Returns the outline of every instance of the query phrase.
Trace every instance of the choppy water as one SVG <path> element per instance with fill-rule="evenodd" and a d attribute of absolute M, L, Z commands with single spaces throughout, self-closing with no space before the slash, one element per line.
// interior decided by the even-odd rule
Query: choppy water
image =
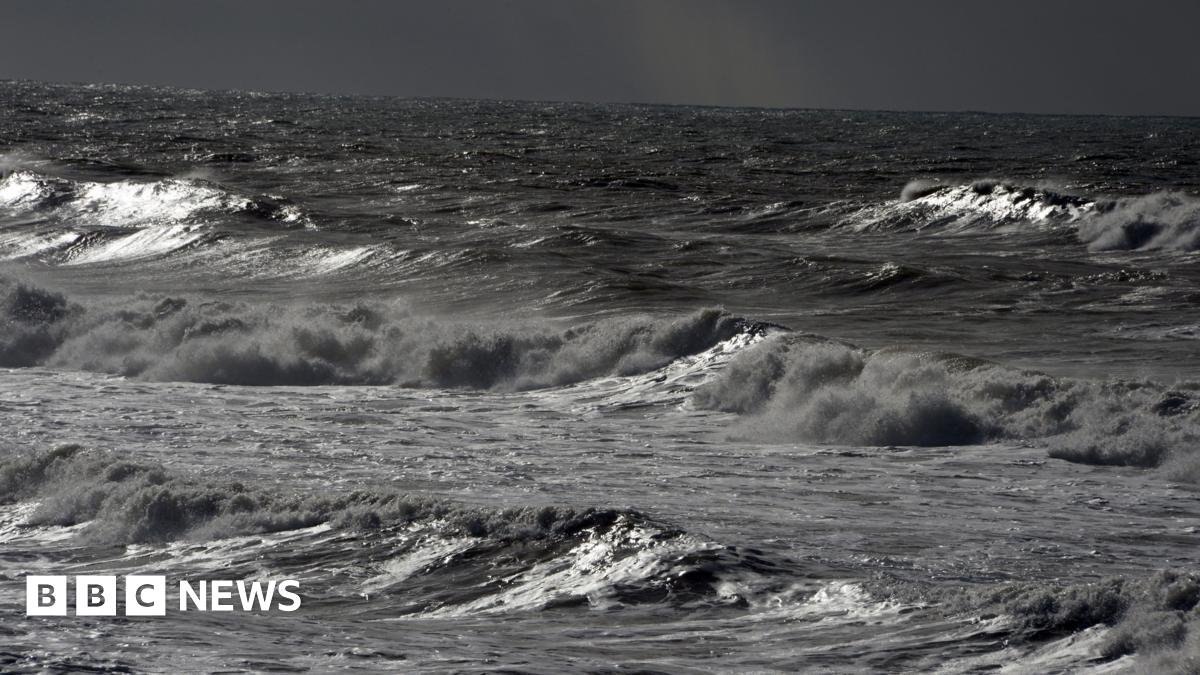
<path fill-rule="evenodd" d="M 1200 438 L 1198 120 L 875 113 L 344 98 L 0 83 L 0 310 L 0 422 L 0 603 L 4 669 L 619 670 L 1093 670 L 1193 672 L 1199 650 Z M 296 614 L 174 614 L 164 619 L 25 618 L 25 574 L 162 573 L 172 578 L 300 578 L 305 606 Z"/>

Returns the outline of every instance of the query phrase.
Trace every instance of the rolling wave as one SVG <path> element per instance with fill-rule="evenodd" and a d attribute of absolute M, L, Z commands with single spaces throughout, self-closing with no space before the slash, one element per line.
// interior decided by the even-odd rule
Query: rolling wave
<path fill-rule="evenodd" d="M 187 248 L 212 238 L 211 234 L 200 226 L 184 224 L 152 227 L 141 229 L 131 234 L 115 237 L 75 238 L 62 252 L 60 258 L 63 265 L 77 265 L 131 261 L 164 255 Z"/>
<path fill-rule="evenodd" d="M 622 605 L 667 604 L 678 607 L 746 605 L 757 588 L 770 585 L 780 565 L 752 552 L 719 545 L 631 510 L 537 506 L 496 509 L 471 507 L 443 499 L 377 491 L 313 495 L 281 493 L 207 480 L 73 445 L 0 460 L 0 502 L 23 506 L 3 512 L 12 521 L 0 528 L 8 542 L 69 539 L 75 546 L 125 544 L 126 556 L 106 563 L 131 568 L 147 558 L 158 571 L 175 565 L 195 575 L 205 560 L 226 575 L 244 565 L 305 579 L 306 600 L 357 604 L 356 614 L 392 618 L 415 616 L 444 617 L 577 606 L 609 608 Z"/>
<path fill-rule="evenodd" d="M 210 182 L 198 179 L 170 178 L 154 181 L 123 180 L 110 182 L 76 181 L 18 169 L 0 180 L 0 207 L 12 212 L 47 216 L 62 221 L 80 222 L 107 227 L 134 228 L 194 221 L 206 214 L 221 213 L 243 213 L 286 222 L 295 222 L 300 216 L 298 211 L 265 198 L 256 200 L 229 192 Z"/>
<path fill-rule="evenodd" d="M 1048 447 L 1051 456 L 1083 463 L 1142 466 L 1169 465 L 1180 479 L 1200 480 L 1200 457 L 1194 450 L 1200 438 L 1200 383 L 1181 383 L 1172 388 L 1149 382 L 1073 380 L 1004 367 L 993 363 L 955 355 L 889 350 L 869 351 L 841 343 L 779 333 L 736 355 L 725 369 L 693 392 L 692 406 L 740 413 L 746 418 L 739 432 L 751 438 L 777 441 L 869 446 L 952 446 L 1004 441 L 1031 441 Z"/>
<path fill-rule="evenodd" d="M 7 330 L 0 336 L 0 366 L 17 367 L 38 365 L 118 374 L 149 379 L 249 385 L 318 385 L 351 384 L 503 390 L 523 390 L 566 385 L 605 376 L 638 374 L 656 370 L 684 356 L 695 354 L 758 327 L 714 309 L 676 318 L 630 317 L 600 320 L 566 328 L 537 323 L 479 324 L 414 316 L 401 306 L 382 304 L 345 307 L 326 305 L 295 306 L 202 302 L 185 298 L 133 298 L 83 308 L 63 296 L 9 280 L 0 280 L 0 310 Z"/>
<path fill-rule="evenodd" d="M 900 603 L 935 602 L 949 612 L 971 613 L 993 622 L 993 629 L 1013 642 L 1044 646 L 1033 653 L 1018 648 L 961 660 L 946 667 L 952 671 L 992 670 L 1003 666 L 1007 657 L 1043 670 L 1073 669 L 1084 659 L 1096 665 L 1116 666 L 1118 659 L 1136 654 L 1139 661 L 1119 664 L 1136 672 L 1193 672 L 1200 664 L 1200 577 L 1194 571 L 1166 569 L 1141 577 L 1111 576 L 1091 581 L 1078 580 L 1070 583 L 1021 581 L 973 589 L 937 588 L 925 583 L 887 581 L 870 584 L 869 591 L 876 598 L 887 598 Z"/>
<path fill-rule="evenodd" d="M 79 307 L 63 296 L 17 282 L 0 282 L 0 302 L 6 329 L 0 340 L 0 367 L 42 366 L 110 373 L 150 380 L 246 385 L 394 385 L 403 387 L 511 391 L 584 386 L 580 396 L 611 405 L 690 400 L 690 406 L 742 414 L 742 433 L 761 440 L 847 445 L 952 446 L 1006 441 L 1033 442 L 1047 446 L 1052 456 L 1085 463 L 1142 466 L 1168 465 L 1183 480 L 1200 480 L 1200 464 L 1190 451 L 1200 439 L 1200 384 L 1183 382 L 1173 386 L 1126 380 L 1096 381 L 1059 378 L 950 354 L 864 349 L 737 318 L 713 309 L 676 317 L 627 316 L 563 327 L 547 322 L 478 323 L 414 315 L 398 304 L 318 305 L 267 305 L 142 296 Z M 654 375 L 645 386 L 624 377 Z"/>
<path fill-rule="evenodd" d="M 882 205 L 869 207 L 853 214 L 842 221 L 843 225 L 859 231 L 917 231 L 929 229 L 949 231 L 986 230 L 1019 223 L 1045 225 L 1074 222 L 1097 208 L 1092 200 L 1059 193 L 1047 188 L 1025 186 L 998 180 L 988 179 L 960 185 L 952 185 L 916 180 L 905 186 L 899 200 Z"/>
<path fill-rule="evenodd" d="M 1154 250 L 1177 251 L 1200 251 L 1200 199 L 1178 192 L 1162 192 L 1140 197 L 1119 199 L 1104 203 L 1095 215 L 1079 222 L 1079 237 L 1092 251 Z"/>
<path fill-rule="evenodd" d="M 35 257 L 66 265 L 122 262 L 161 256 L 221 239 L 214 226 L 224 218 L 241 216 L 287 225 L 308 222 L 304 214 L 294 206 L 272 197 L 251 198 L 239 195 L 208 181 L 175 177 L 154 181 L 121 180 L 110 182 L 79 181 L 18 169 L 0 178 L 0 213 L 18 222 L 0 234 L 0 257 L 12 260 Z"/>
<path fill-rule="evenodd" d="M 1010 226 L 1073 227 L 1078 239 L 1093 251 L 1200 251 L 1200 199 L 1178 192 L 1159 192 L 1138 197 L 1088 198 L 1059 193 L 1048 188 L 1027 186 L 997 180 L 981 180 L 969 184 L 953 185 L 917 180 L 905 186 L 898 201 L 862 209 L 841 220 L 841 225 L 859 231 L 990 231 Z"/>

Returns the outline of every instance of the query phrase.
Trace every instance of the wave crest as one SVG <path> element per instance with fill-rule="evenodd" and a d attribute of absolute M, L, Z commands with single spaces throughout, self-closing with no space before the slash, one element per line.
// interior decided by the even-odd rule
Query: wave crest
<path fill-rule="evenodd" d="M 1121 199 L 1104 203 L 1099 212 L 1081 221 L 1078 230 L 1079 239 L 1092 251 L 1149 250 L 1200 251 L 1200 199 L 1177 192 L 1161 192 L 1141 197 Z"/>
<path fill-rule="evenodd" d="M 1079 635 L 1083 631 L 1095 631 L 1096 663 L 1108 662 L 1124 656 L 1137 655 L 1133 670 L 1137 672 L 1193 672 L 1200 663 L 1200 578 L 1194 571 L 1167 569 L 1141 577 L 1112 576 L 1088 582 L 1058 583 L 1039 581 L 1023 581 L 970 589 L 937 587 L 930 584 L 889 579 L 872 583 L 870 590 L 876 598 L 902 602 L 936 603 L 954 614 L 969 614 L 996 621 L 993 626 L 1001 629 L 1011 642 L 1041 645 Z"/>
<path fill-rule="evenodd" d="M 604 376 L 634 375 L 656 370 L 681 357 L 697 353 L 753 328 L 749 323 L 713 309 L 675 318 L 632 317 L 605 319 L 564 328 L 548 323 L 477 323 L 412 316 L 404 306 L 380 303 L 346 307 L 330 305 L 255 305 L 168 298 L 137 297 L 83 307 L 71 303 L 63 296 L 0 278 L 0 305 L 7 330 L 0 337 L 0 366 L 19 367 L 37 365 L 117 374 L 148 379 L 246 385 L 317 385 L 352 384 L 514 390 L 559 386 Z"/>
<path fill-rule="evenodd" d="M 1061 193 L 1044 187 L 1027 186 L 993 179 L 984 179 L 967 184 L 949 185 L 923 180 L 912 181 L 905 186 L 898 201 L 862 210 L 843 220 L 844 225 L 860 231 L 924 230 L 929 229 L 958 230 L 989 229 L 1018 223 L 1051 224 L 1071 222 L 1095 209 L 1093 200 Z"/>
<path fill-rule="evenodd" d="M 236 194 L 208 181 L 188 178 L 168 178 L 154 181 L 128 180 L 109 182 L 77 181 L 19 169 L 0 178 L 0 212 L 27 220 L 19 229 L 10 228 L 0 239 L 0 256 L 9 259 L 43 256 L 69 264 L 108 262 L 153 257 L 221 238 L 213 226 L 225 218 L 240 217 L 286 225 L 308 223 L 303 213 L 280 198 L 265 196 L 252 198 Z"/>
<path fill-rule="evenodd" d="M 313 495 L 274 492 L 233 483 L 206 480 L 74 445 L 0 461 L 0 503 L 37 504 L 21 511 L 23 522 L 3 532 L 66 527 L 76 543 L 157 545 L 186 540 L 188 547 L 162 547 L 154 557 L 156 568 L 171 564 L 173 555 L 183 555 L 190 571 L 196 568 L 195 552 L 207 548 L 224 571 L 240 564 L 304 572 L 317 560 L 327 575 L 308 586 L 308 594 L 332 603 L 356 602 L 356 613 L 373 612 L 390 617 L 409 615 L 440 616 L 543 609 L 552 607 L 666 603 L 677 605 L 740 605 L 775 573 L 777 565 L 753 552 L 720 546 L 628 509 L 533 506 L 499 509 L 471 507 L 444 499 L 371 490 Z"/>
<path fill-rule="evenodd" d="M 1087 463 L 1144 466 L 1161 465 L 1170 455 L 1188 455 L 1200 437 L 1200 385 L 1181 385 L 1173 391 L 1152 383 L 1120 381 L 1098 382 L 1055 378 L 1039 373 L 1013 369 L 962 356 L 889 350 L 874 351 L 793 335 L 777 335 L 738 354 L 720 374 L 693 392 L 692 401 L 697 407 L 741 413 L 752 419 L 740 428 L 748 436 L 772 440 L 872 446 L 898 445 L 927 446 L 967 445 L 993 441 L 1036 441 L 1049 447 L 1051 456 Z"/>
<path fill-rule="evenodd" d="M 898 201 L 863 209 L 844 219 L 842 225 L 861 231 L 930 230 L 968 231 L 990 230 L 1016 224 L 1074 227 L 1079 240 L 1094 251 L 1143 250 L 1200 251 L 1200 199 L 1180 192 L 1161 192 L 1135 197 L 1093 199 L 1065 194 L 1043 187 L 1027 186 L 988 178 L 967 184 L 950 185 L 928 180 L 913 180 L 905 186 Z"/>
<path fill-rule="evenodd" d="M 281 205 L 233 194 L 207 181 L 194 179 L 170 178 L 154 181 L 125 180 L 112 182 L 76 181 L 19 170 L 0 179 L 0 206 L 16 211 L 35 211 L 50 214 L 64 220 L 82 221 L 109 227 L 133 227 L 190 222 L 205 213 L 245 213 L 283 219 L 287 216 Z"/>

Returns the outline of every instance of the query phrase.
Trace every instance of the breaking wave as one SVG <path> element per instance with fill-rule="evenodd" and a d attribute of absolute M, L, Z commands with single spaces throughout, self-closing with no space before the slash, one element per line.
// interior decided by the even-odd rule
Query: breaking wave
<path fill-rule="evenodd" d="M 604 376 L 638 374 L 656 370 L 681 357 L 701 352 L 756 326 L 715 309 L 674 318 L 634 317 L 604 319 L 565 328 L 546 323 L 475 323 L 419 317 L 396 304 L 320 305 L 258 305 L 168 297 L 134 297 L 84 308 L 55 293 L 0 278 L 0 316 L 5 328 L 0 337 L 0 367 L 42 366 L 110 373 L 147 379 L 246 385 L 389 385 L 490 390 L 523 390 L 564 385 Z"/>
<path fill-rule="evenodd" d="M 1186 194 L 1175 192 L 1161 192 L 1141 197 L 1120 199 L 1104 203 L 1097 213 L 1079 223 L 1079 237 L 1092 251 L 1129 250 L 1200 251 L 1200 200 Z"/>
<path fill-rule="evenodd" d="M 19 213 L 34 213 L 53 216 L 57 219 L 103 226 L 132 228 L 192 222 L 206 213 L 242 213 L 288 222 L 298 219 L 298 212 L 266 198 L 252 199 L 231 193 L 210 182 L 196 179 L 171 178 L 154 181 L 125 180 L 112 182 L 77 181 L 40 174 L 25 170 L 17 170 L 0 179 L 0 207 Z"/>
<path fill-rule="evenodd" d="M 17 169 L 0 178 L 0 213 L 21 222 L 0 234 L 0 257 L 7 259 L 42 258 L 68 265 L 126 261 L 159 256 L 221 239 L 220 233 L 213 227 L 224 218 L 241 216 L 280 224 L 307 223 L 303 214 L 294 206 L 269 196 L 250 198 L 232 193 L 209 181 L 176 177 L 153 181 L 125 180 L 109 182 L 78 181 Z"/>
<path fill-rule="evenodd" d="M 1199 473 L 1187 465 L 1200 438 L 1200 384 L 1181 384 L 1172 389 L 1148 382 L 1062 379 L 955 355 L 888 350 L 870 351 L 844 344 L 787 334 L 773 336 L 735 356 L 726 368 L 692 394 L 693 406 L 739 413 L 749 418 L 740 428 L 744 435 L 767 440 L 852 445 L 952 446 L 1001 441 L 1033 441 L 1047 446 L 1051 456 L 1091 464 L 1154 466 L 1168 463 L 1181 473 Z"/>
<path fill-rule="evenodd" d="M 1073 221 L 1091 212 L 1096 207 L 1092 200 L 1061 193 L 1042 187 L 1024 186 L 992 179 L 959 185 L 949 185 L 923 180 L 913 181 L 905 186 L 898 201 L 862 210 L 843 220 L 844 225 L 860 231 L 924 230 L 929 229 L 954 231 L 993 228 L 1020 223 L 1053 224 Z"/>
<path fill-rule="evenodd" d="M 1136 577 L 1112 576 L 1087 582 L 1016 581 L 1002 584 L 957 588 L 886 577 L 865 584 L 865 592 L 876 601 L 937 607 L 948 616 L 970 617 L 1006 646 L 1002 651 L 956 660 L 944 667 L 955 672 L 996 670 L 1015 660 L 1041 671 L 1057 671 L 1087 665 L 1113 667 L 1120 660 L 1120 672 L 1193 673 L 1200 665 L 1200 577 L 1193 571 L 1167 569 Z"/>
<path fill-rule="evenodd" d="M 1144 657 L 1146 664 L 1157 662 L 1175 668 L 1190 665 L 1192 670 L 1200 666 L 1200 577 L 1193 572 L 1161 571 L 1146 578 L 1132 579 L 1113 577 L 1094 583 L 1055 588 L 1035 585 L 1017 585 L 984 594 L 987 602 L 1015 619 L 1022 630 L 1042 638 L 1072 633 L 1097 625 L 1109 627 L 1102 649 L 1102 655 L 1109 659 L 1136 653 Z"/>
<path fill-rule="evenodd" d="M 960 231 L 990 230 L 1018 224 L 1048 227 L 1067 226 L 1074 228 L 1080 241 L 1093 251 L 1138 250 L 1200 251 L 1200 200 L 1180 192 L 1160 192 L 1138 197 L 1106 198 L 1093 199 L 1061 193 L 1045 187 L 1027 186 L 991 179 L 958 185 L 947 185 L 936 181 L 913 180 L 904 187 L 898 201 L 863 209 L 844 219 L 842 225 L 861 231 L 919 231 L 923 230 Z"/>
<path fill-rule="evenodd" d="M 1160 570 L 1143 577 L 1112 576 L 1094 581 L 1062 584 L 1037 581 L 1022 581 L 968 590 L 935 587 L 927 584 L 906 582 L 874 582 L 869 589 L 873 596 L 901 602 L 937 603 L 948 613 L 974 614 L 986 620 L 996 621 L 1010 641 L 1030 644 L 1049 643 L 1090 631 L 1098 631 L 1094 656 L 1096 665 L 1136 654 L 1137 660 L 1132 663 L 1135 672 L 1190 673 L 1200 668 L 1200 574 L 1185 570 Z"/>
<path fill-rule="evenodd" d="M 194 573 L 201 558 L 212 558 L 225 574 L 241 563 L 306 577 L 317 564 L 322 576 L 306 581 L 306 596 L 328 595 L 328 602 L 356 602 L 359 614 L 436 616 L 545 609 L 552 607 L 668 603 L 674 605 L 745 605 L 753 584 L 776 573 L 776 564 L 751 552 L 718 545 L 630 510 L 537 506 L 497 509 L 472 507 L 437 498 L 373 491 L 311 495 L 275 492 L 169 472 L 161 466 L 125 460 L 115 454 L 72 446 L 0 460 L 0 503 L 32 504 L 15 527 L 3 530 L 13 537 L 25 530 L 65 528 L 78 544 L 131 545 L 135 561 L 141 545 L 159 546 L 152 557 L 158 570 L 176 558 Z M 227 546 L 226 541 L 239 537 L 252 537 Z M 171 542 L 189 542 L 187 547 L 170 547 Z"/>

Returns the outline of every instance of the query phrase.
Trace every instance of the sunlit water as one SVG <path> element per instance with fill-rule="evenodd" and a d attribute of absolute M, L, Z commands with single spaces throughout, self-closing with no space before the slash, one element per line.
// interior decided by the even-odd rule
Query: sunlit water
<path fill-rule="evenodd" d="M 262 670 L 863 670 L 1188 671 L 1197 667 L 1198 384 L 1200 206 L 1194 200 L 1197 126 L 1194 120 L 812 112 L 335 98 L 3 83 L 0 309 L 0 426 L 0 592 L 3 669 Z M 166 618 L 24 617 L 25 574 L 158 573 L 173 579 L 300 579 L 304 605 L 298 613 L 169 613 Z"/>

